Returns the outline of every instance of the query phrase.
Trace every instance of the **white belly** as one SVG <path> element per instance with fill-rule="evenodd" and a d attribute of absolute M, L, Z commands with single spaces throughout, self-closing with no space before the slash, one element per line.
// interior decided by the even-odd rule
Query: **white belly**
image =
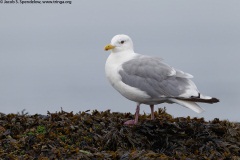
<path fill-rule="evenodd" d="M 113 87 L 125 97 L 130 100 L 140 103 L 145 103 L 143 102 L 147 100 L 149 101 L 150 96 L 145 93 L 145 92 L 133 87 L 127 85 L 121 81 L 121 77 L 119 73 L 120 70 L 122 70 L 122 66 L 121 64 L 127 61 L 133 57 L 129 57 L 125 56 L 125 59 L 120 59 L 114 55 L 112 53 L 108 58 L 105 67 L 106 76 Z M 124 57 L 123 55 L 122 57 Z"/>

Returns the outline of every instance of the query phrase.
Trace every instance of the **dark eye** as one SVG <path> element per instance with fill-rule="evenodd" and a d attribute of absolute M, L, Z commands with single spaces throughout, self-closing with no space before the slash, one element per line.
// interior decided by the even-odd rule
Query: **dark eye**
<path fill-rule="evenodd" d="M 122 41 L 119 43 L 124 44 L 125 41 Z"/>

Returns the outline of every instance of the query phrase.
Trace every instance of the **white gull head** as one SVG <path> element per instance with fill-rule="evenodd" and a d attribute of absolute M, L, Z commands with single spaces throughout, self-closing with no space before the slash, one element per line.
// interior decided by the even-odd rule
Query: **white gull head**
<path fill-rule="evenodd" d="M 106 51 L 111 49 L 113 53 L 121 52 L 126 51 L 130 52 L 134 52 L 133 49 L 133 43 L 130 37 L 126 35 L 122 34 L 121 34 L 114 36 L 112 39 L 110 44 L 105 47 L 105 49 Z"/>

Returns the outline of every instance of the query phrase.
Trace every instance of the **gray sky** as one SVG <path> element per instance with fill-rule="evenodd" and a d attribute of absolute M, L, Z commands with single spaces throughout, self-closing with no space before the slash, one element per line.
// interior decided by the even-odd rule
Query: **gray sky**
<path fill-rule="evenodd" d="M 216 117 L 233 121 L 240 121 L 240 77 L 239 73 L 240 45 L 240 0 L 227 1 L 221 0 L 181 0 L 167 0 L 163 1 L 155 0 L 148 2 L 142 0 L 120 1 L 116 2 L 110 1 L 81 1 L 73 0 L 71 5 L 67 4 L 58 5 L 54 4 L 0 4 L 0 108 L 0 112 L 7 113 L 15 113 L 25 109 L 31 114 L 37 113 L 46 115 L 47 111 L 53 112 L 59 111 L 62 106 L 65 111 L 84 111 L 88 109 L 106 110 L 135 113 L 135 103 L 124 98 L 112 88 L 105 77 L 104 65 L 109 53 L 103 50 L 104 46 L 109 43 L 112 37 L 117 34 L 127 34 L 133 39 L 135 51 L 138 53 L 162 57 L 167 63 L 174 67 L 194 75 L 194 81 L 203 94 L 219 98 L 221 102 L 213 105 L 205 104 L 199 104 L 207 111 L 199 114 L 175 104 L 162 104 L 155 107 L 155 109 L 166 106 L 169 113 L 176 117 L 181 116 L 203 117 L 209 120 Z M 141 105 L 141 112 L 150 113 L 150 108 L 145 105 Z"/>

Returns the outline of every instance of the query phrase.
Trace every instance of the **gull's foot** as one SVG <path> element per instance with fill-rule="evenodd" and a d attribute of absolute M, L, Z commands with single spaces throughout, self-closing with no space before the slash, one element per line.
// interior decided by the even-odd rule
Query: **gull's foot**
<path fill-rule="evenodd" d="M 135 120 L 129 120 L 125 122 L 124 125 L 135 125 L 135 123 L 136 125 Z"/>

